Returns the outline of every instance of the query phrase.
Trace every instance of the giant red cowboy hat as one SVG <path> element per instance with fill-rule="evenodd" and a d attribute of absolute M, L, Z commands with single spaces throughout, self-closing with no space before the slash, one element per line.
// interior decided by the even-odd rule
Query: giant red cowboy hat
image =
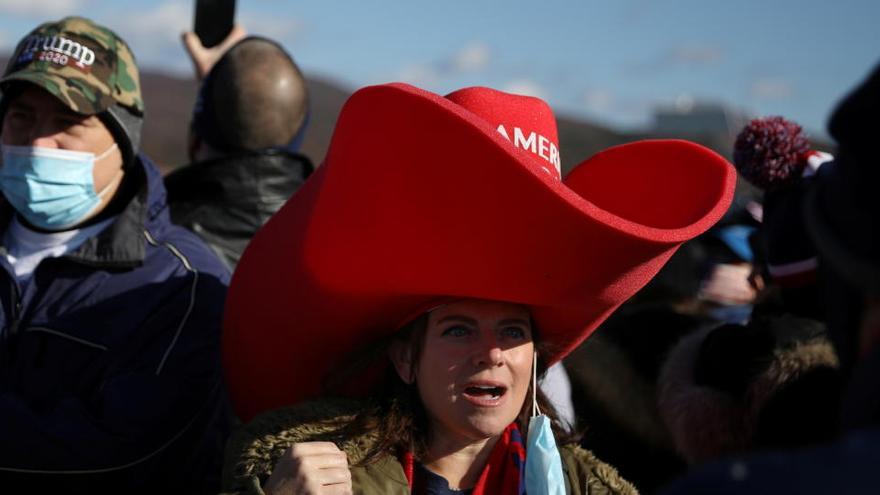
<path fill-rule="evenodd" d="M 547 105 L 539 99 L 512 95 L 485 88 L 469 88 L 444 97 L 404 84 L 389 84 L 361 89 L 350 98 L 341 112 L 325 162 L 294 197 L 257 233 L 238 265 L 228 294 L 223 345 L 228 386 L 238 414 L 245 420 L 266 409 L 297 402 L 321 394 L 321 381 L 355 349 L 386 335 L 441 299 L 476 298 L 527 304 L 543 339 L 553 347 L 551 362 L 560 359 L 589 335 L 614 309 L 645 285 L 681 243 L 707 230 L 726 211 L 734 191 L 735 171 L 720 155 L 686 141 L 646 141 L 612 148 L 575 167 L 564 182 L 559 180 L 555 118 Z"/>

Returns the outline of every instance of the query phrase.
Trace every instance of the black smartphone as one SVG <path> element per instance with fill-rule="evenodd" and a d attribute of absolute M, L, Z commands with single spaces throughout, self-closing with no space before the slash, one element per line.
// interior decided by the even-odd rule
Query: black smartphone
<path fill-rule="evenodd" d="M 212 47 L 218 45 L 228 36 L 232 29 L 234 23 L 235 9 L 235 0 L 195 0 L 194 31 L 201 41 L 202 45 L 206 47 Z"/>

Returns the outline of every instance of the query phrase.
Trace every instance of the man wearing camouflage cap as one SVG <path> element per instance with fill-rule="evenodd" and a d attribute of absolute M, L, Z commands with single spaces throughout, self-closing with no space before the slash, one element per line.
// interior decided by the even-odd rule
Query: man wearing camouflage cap
<path fill-rule="evenodd" d="M 137 492 L 164 488 L 172 492 L 209 492 L 216 488 L 219 460 L 229 423 L 219 364 L 219 331 L 229 273 L 198 238 L 169 222 L 161 176 L 154 165 L 137 152 L 144 109 L 135 60 L 126 44 L 113 32 L 86 19 L 71 17 L 37 27 L 20 42 L 0 81 L 2 163 L 0 177 L 0 266 L 0 358 L 0 486 L 26 480 L 30 491 L 40 492 L 57 485 L 69 492 Z"/>

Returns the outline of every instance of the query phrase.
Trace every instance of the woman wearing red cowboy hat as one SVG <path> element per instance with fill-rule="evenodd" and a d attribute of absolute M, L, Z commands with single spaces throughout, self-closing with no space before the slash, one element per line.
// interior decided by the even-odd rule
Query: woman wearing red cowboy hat
<path fill-rule="evenodd" d="M 440 488 L 442 493 L 488 493 L 635 492 L 614 470 L 578 447 L 564 444 L 565 435 L 534 385 L 534 372 L 558 361 L 585 339 L 612 311 L 647 282 L 681 243 L 703 232 L 719 219 L 732 199 L 735 177 L 732 167 L 717 154 L 685 141 L 643 141 L 610 149 L 581 164 L 561 181 L 555 119 L 544 101 L 483 88 L 464 89 L 443 97 L 401 83 L 358 90 L 342 110 L 324 165 L 254 238 L 234 275 L 227 303 L 224 342 L 227 381 L 237 412 L 246 421 L 269 409 L 294 404 L 259 416 L 229 442 L 224 476 L 227 489 L 289 493 L 421 493 Z M 535 414 L 540 407 L 551 419 Z"/>

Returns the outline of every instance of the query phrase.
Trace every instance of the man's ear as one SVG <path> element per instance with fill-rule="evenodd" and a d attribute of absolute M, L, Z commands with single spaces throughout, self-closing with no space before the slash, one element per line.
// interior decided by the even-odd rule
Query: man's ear
<path fill-rule="evenodd" d="M 403 382 L 407 384 L 411 384 L 415 382 L 415 371 L 412 360 L 412 346 L 410 342 L 406 340 L 401 340 L 395 339 L 391 344 L 388 351 L 388 355 L 397 373 Z"/>

